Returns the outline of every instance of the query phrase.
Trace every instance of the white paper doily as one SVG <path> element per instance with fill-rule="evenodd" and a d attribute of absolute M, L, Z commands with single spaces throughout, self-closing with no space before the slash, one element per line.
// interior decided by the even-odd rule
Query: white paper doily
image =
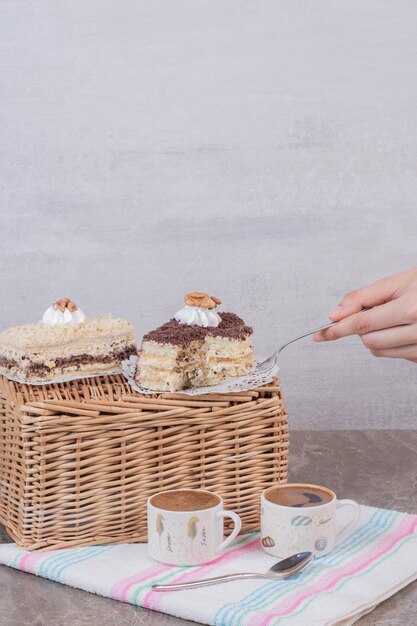
<path fill-rule="evenodd" d="M 27 385 L 38 386 L 68 382 L 81 379 L 92 378 L 99 376 L 108 376 L 113 375 L 122 374 L 122 368 L 118 368 L 109 372 L 98 372 L 93 374 L 73 375 L 69 375 L 51 380 L 45 381 L 46 380 L 32 381 L 34 380 L 29 381 L 13 377 L 3 371 L 0 373 L 8 379 L 15 382 Z"/>
<path fill-rule="evenodd" d="M 142 394 L 154 395 L 158 393 L 163 393 L 166 395 L 172 393 L 190 395 L 200 395 L 214 393 L 226 393 L 246 391 L 265 385 L 271 382 L 278 372 L 278 366 L 266 373 L 260 373 L 256 371 L 249 375 L 238 377 L 227 378 L 220 384 L 213 386 L 195 388 L 172 392 L 149 390 L 138 385 L 134 379 L 136 369 L 137 355 L 132 355 L 129 359 L 122 361 L 122 371 L 133 390 Z M 261 362 L 263 359 L 259 359 L 255 362 Z"/>

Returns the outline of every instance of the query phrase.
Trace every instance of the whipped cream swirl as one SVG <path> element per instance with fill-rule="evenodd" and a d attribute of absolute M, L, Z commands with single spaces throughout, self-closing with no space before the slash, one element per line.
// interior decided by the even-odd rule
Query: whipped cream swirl
<path fill-rule="evenodd" d="M 221 321 L 221 317 L 212 309 L 208 309 L 200 307 L 186 305 L 175 314 L 175 320 L 181 324 L 194 325 L 205 327 L 217 327 Z"/>
<path fill-rule="evenodd" d="M 80 324 L 86 320 L 86 316 L 84 312 L 79 308 L 71 312 L 67 307 L 62 311 L 54 307 L 56 306 L 50 306 L 44 313 L 42 319 L 42 324 L 49 326 L 63 326 L 67 325 L 72 326 Z"/>

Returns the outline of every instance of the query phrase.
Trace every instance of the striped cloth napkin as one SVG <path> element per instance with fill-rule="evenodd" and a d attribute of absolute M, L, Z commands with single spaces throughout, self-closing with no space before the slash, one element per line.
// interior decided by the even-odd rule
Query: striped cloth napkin
<path fill-rule="evenodd" d="M 257 533 L 241 536 L 226 553 L 213 563 L 197 567 L 176 567 L 159 564 L 148 557 L 146 544 L 131 544 L 80 548 L 46 552 L 30 553 L 10 544 L 0 544 L 0 562 L 11 567 L 91 592 L 205 624 L 220 626 L 247 626 L 352 624 L 378 604 L 417 578 L 417 516 L 393 511 L 362 506 L 360 519 L 354 531 L 342 539 L 331 554 L 315 560 L 311 566 L 296 576 L 286 581 L 247 580 L 198 589 L 162 593 L 150 590 L 153 583 L 187 581 L 219 574 L 249 571 L 266 571 L 277 559 L 262 551 Z"/>

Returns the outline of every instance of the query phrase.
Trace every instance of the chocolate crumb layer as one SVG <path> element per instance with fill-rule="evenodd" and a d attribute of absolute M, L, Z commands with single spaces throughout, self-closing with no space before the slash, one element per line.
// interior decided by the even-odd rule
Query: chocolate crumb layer
<path fill-rule="evenodd" d="M 186 345 L 194 341 L 200 340 L 204 340 L 206 336 L 219 337 L 236 340 L 244 340 L 253 333 L 253 329 L 245 324 L 243 320 L 237 315 L 229 312 L 220 313 L 221 321 L 217 327 L 208 327 L 206 328 L 196 325 L 179 324 L 174 318 L 154 330 L 147 333 L 143 338 L 144 341 L 154 341 L 161 344 Z"/>
<path fill-rule="evenodd" d="M 123 360 L 128 359 L 131 355 L 136 353 L 136 346 L 130 346 L 118 351 L 114 351 L 106 355 L 95 357 L 88 354 L 82 354 L 67 358 L 59 358 L 55 360 L 56 367 L 66 367 L 81 364 L 87 364 L 95 362 L 107 363 L 116 360 Z"/>
<path fill-rule="evenodd" d="M 39 378 L 41 378 L 49 373 L 50 369 L 49 367 L 42 363 L 35 363 L 28 366 L 25 370 L 25 374 L 27 375 L 31 374 L 35 374 L 39 376 Z"/>
<path fill-rule="evenodd" d="M 17 362 L 15 360 L 6 358 L 7 357 L 0 357 L 0 367 L 9 368 L 11 368 L 17 366 Z"/>
<path fill-rule="evenodd" d="M 73 357 L 65 358 L 58 358 L 54 360 L 55 365 L 52 369 L 70 367 L 98 362 L 96 363 L 108 363 L 115 360 L 120 361 L 127 359 L 133 354 L 136 354 L 136 347 L 132 345 L 120 350 L 114 351 L 105 355 L 94 356 L 89 354 L 74 355 Z M 41 378 L 50 373 L 51 368 L 43 363 L 31 363 L 25 370 L 26 375 L 37 375 Z"/>

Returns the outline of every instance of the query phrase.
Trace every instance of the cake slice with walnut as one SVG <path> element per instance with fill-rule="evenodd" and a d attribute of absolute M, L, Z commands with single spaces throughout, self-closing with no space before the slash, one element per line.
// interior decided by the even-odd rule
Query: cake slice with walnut
<path fill-rule="evenodd" d="M 185 296 L 185 306 L 168 322 L 148 333 L 144 336 L 139 354 L 135 379 L 140 386 L 152 390 L 173 392 L 192 387 L 210 386 L 215 385 L 228 377 L 245 375 L 254 371 L 254 359 L 252 343 L 250 337 L 253 331 L 240 317 L 233 313 L 217 313 L 215 309 L 222 301 L 203 292 L 194 292 Z"/>
<path fill-rule="evenodd" d="M 41 321 L 8 329 L 0 334 L 0 373 L 11 377 L 30 382 L 41 382 L 74 376 L 94 376 L 100 373 L 119 373 L 121 369 L 121 361 L 136 353 L 135 332 L 130 322 L 121 318 L 113 318 L 109 315 L 98 317 L 87 317 L 70 298 L 61 298 L 46 310 Z"/>

